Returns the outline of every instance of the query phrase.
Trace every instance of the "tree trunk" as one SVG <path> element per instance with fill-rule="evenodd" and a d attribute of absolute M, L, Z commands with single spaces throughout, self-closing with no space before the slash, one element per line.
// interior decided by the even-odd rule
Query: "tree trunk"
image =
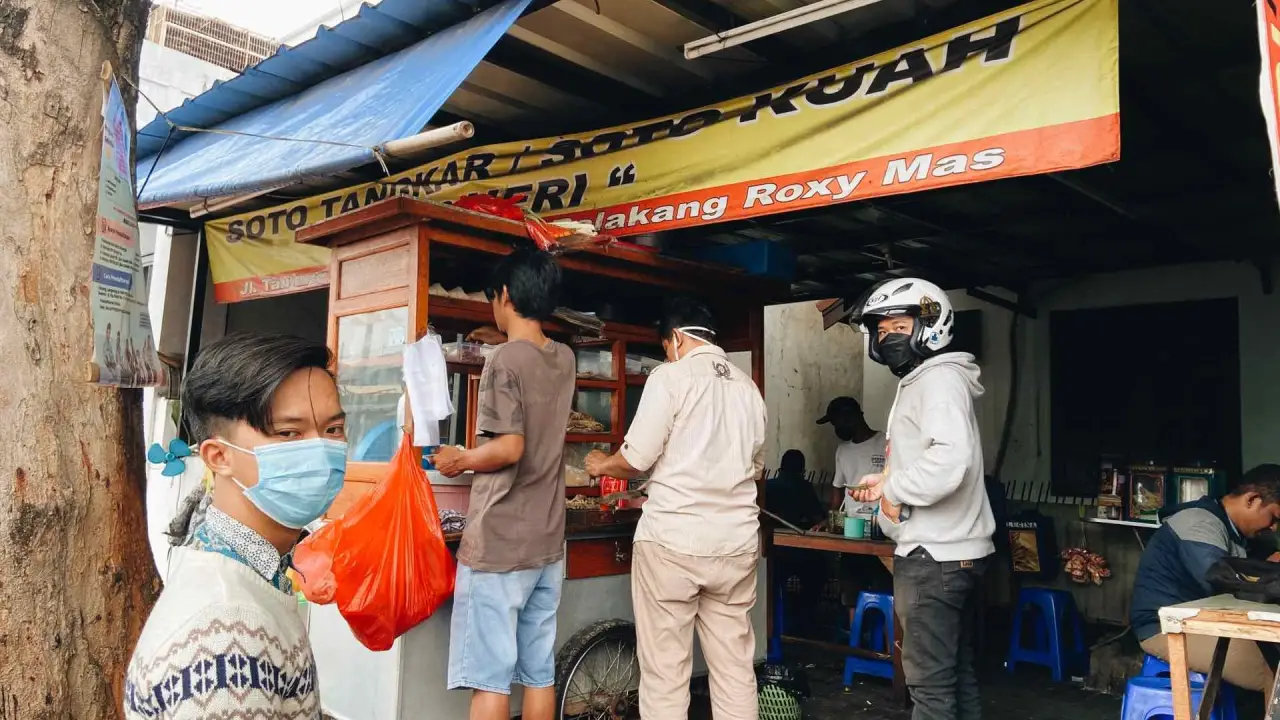
<path fill-rule="evenodd" d="M 131 120 L 147 3 L 142 0 L 0 0 L 0 426 L 4 431 L 0 443 L 0 720 L 36 718 L 113 718 L 122 714 L 124 669 L 159 588 L 146 533 L 141 394 L 86 383 L 92 348 L 89 302 L 102 122 L 102 64 L 108 60 L 118 75 Z"/>

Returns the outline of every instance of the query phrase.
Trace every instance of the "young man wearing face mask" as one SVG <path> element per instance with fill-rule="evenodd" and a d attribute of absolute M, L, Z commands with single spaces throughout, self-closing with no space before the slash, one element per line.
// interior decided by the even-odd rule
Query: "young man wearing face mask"
<path fill-rule="evenodd" d="M 669 304 L 660 329 L 668 362 L 650 375 L 621 451 L 611 456 L 596 452 L 587 457 L 586 468 L 591 475 L 633 478 L 649 472 L 648 498 L 635 536 L 632 564 L 632 594 L 638 639 L 641 717 L 663 720 L 687 717 L 695 627 L 709 668 L 713 715 L 720 720 L 753 720 L 757 717 L 756 682 L 753 666 L 755 641 L 749 613 L 756 600 L 759 529 L 756 483 L 762 472 L 766 414 L 763 398 L 750 377 L 732 364 L 716 342 L 716 329 L 710 312 L 699 302 L 682 298 Z"/>
<path fill-rule="evenodd" d="M 973 404 L 983 391 L 972 354 L 945 351 L 953 339 L 955 314 L 945 293 L 934 284 L 915 278 L 894 279 L 874 288 L 859 314 L 868 334 L 868 355 L 872 360 L 887 366 L 900 381 L 888 422 L 885 472 L 861 478 L 862 489 L 849 493 L 858 502 L 880 502 L 882 531 L 897 543 L 893 582 L 896 608 L 904 629 L 902 652 L 905 679 L 914 701 L 913 720 L 976 720 L 981 714 L 973 660 L 973 639 L 979 586 L 993 545 L 994 520 L 985 489 L 982 447 Z"/>
<path fill-rule="evenodd" d="M 511 685 L 524 686 L 522 713 L 525 720 L 550 720 L 555 714 L 555 638 L 564 572 L 565 498 L 563 480 L 563 457 L 566 429 L 575 388 L 576 364 L 572 349 L 545 336 L 541 324 L 557 307 L 561 280 L 560 268 L 549 254 L 529 248 L 518 250 L 496 264 L 485 291 L 505 342 L 487 360 L 481 377 L 477 419 L 478 446 L 465 450 L 443 446 L 432 459 L 438 471 L 449 477 L 473 471 L 467 524 L 457 556 L 457 578 L 450 628 L 448 689 L 472 689 L 470 720 L 508 720 Z"/>
<path fill-rule="evenodd" d="M 127 670 L 124 709 L 126 718 L 280 717 L 318 719 L 320 711 L 314 658 L 286 569 L 302 528 L 322 516 L 342 488 L 346 461 L 345 419 L 325 346 L 297 338 L 272 335 L 232 335 L 203 348 L 184 383 L 184 408 L 203 462 L 213 477 L 212 506 L 186 546 L 174 548 L 167 583 L 145 626 Z"/>

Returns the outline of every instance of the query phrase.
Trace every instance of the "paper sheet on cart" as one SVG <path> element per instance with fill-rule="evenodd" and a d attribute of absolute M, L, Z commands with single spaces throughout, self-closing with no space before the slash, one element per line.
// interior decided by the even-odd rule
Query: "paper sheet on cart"
<path fill-rule="evenodd" d="M 439 445 L 439 422 L 451 416 L 454 410 L 448 387 L 448 374 L 440 336 L 430 333 L 414 343 L 405 345 L 403 358 L 404 378 L 408 389 L 414 423 L 414 444 L 417 448 Z"/>

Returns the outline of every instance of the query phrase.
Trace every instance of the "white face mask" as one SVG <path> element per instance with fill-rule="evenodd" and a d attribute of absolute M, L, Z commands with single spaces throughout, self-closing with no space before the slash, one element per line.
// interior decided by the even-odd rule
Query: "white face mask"
<path fill-rule="evenodd" d="M 702 333 L 707 336 L 714 337 L 715 332 L 707 328 L 699 326 L 686 326 L 673 329 L 672 347 L 675 360 L 671 362 L 677 362 L 681 359 L 678 340 L 678 335 L 683 335 L 697 341 L 705 343 L 709 343 L 710 341 L 690 334 L 688 331 L 693 331 Z"/>

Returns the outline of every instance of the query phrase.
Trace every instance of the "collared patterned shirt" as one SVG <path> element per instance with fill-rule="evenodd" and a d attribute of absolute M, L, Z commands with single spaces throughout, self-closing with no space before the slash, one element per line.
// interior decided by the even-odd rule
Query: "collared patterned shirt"
<path fill-rule="evenodd" d="M 187 546 L 194 549 L 221 554 L 247 566 L 283 593 L 293 594 L 293 585 L 285 572 L 291 565 L 292 551 L 282 557 L 275 547 L 256 532 L 215 507 L 210 506 L 203 521 L 193 534 Z"/>

